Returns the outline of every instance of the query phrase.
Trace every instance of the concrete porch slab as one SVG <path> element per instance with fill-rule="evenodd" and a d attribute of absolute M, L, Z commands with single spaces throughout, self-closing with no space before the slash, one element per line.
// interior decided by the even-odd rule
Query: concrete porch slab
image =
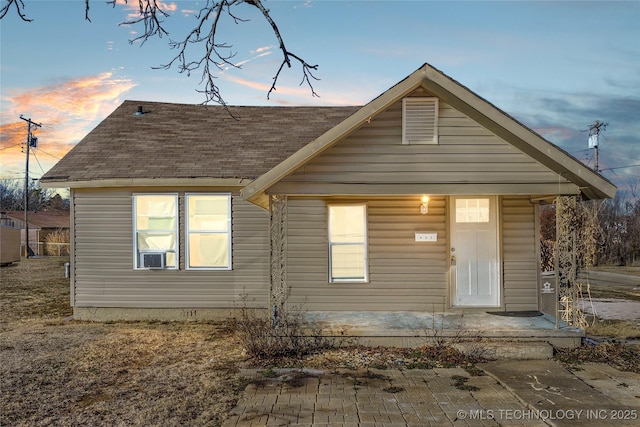
<path fill-rule="evenodd" d="M 535 342 L 547 343 L 560 347 L 575 347 L 580 345 L 585 332 L 578 328 L 570 327 L 561 322 L 556 329 L 556 319 L 548 315 L 526 317 L 493 315 L 485 312 L 463 313 L 385 312 L 325 312 L 308 312 L 303 315 L 307 322 L 321 326 L 328 335 L 343 337 L 357 337 L 359 344 L 406 347 L 418 347 L 426 344 L 434 339 L 452 339 L 458 342 L 482 340 L 492 341 Z"/>

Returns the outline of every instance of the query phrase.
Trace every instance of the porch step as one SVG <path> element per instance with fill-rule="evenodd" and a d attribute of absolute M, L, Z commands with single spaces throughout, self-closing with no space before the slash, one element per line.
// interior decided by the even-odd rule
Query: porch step
<path fill-rule="evenodd" d="M 451 344 L 452 346 L 464 354 L 471 355 L 484 355 L 485 357 L 494 358 L 500 360 L 545 360 L 553 358 L 553 346 L 546 342 L 535 341 L 521 342 L 504 342 L 490 341 L 488 342 L 464 342 Z"/>

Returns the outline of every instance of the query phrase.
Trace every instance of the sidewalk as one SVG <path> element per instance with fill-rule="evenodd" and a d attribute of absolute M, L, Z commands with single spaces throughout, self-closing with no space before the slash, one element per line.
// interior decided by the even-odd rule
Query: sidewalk
<path fill-rule="evenodd" d="M 252 380 L 224 427 L 242 427 L 274 425 L 320 427 L 328 427 L 473 426 L 545 426 L 602 425 L 631 426 L 640 424 L 640 375 L 623 373 L 604 365 L 586 364 L 575 375 L 551 360 L 538 361 L 506 361 L 492 362 L 481 366 L 489 375 L 473 376 L 461 368 L 419 370 L 339 370 L 335 372 L 312 370 L 275 370 L 270 378 L 265 377 L 260 370 L 248 370 L 241 373 Z"/>

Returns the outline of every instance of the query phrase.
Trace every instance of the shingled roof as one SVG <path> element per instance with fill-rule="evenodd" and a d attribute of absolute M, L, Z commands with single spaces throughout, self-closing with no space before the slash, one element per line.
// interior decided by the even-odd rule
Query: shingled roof
<path fill-rule="evenodd" d="M 361 107 L 299 107 L 249 106 L 231 107 L 195 105 L 133 101 L 126 101 L 82 140 L 42 178 L 42 182 L 64 182 L 123 179 L 194 178 L 221 178 L 254 179 L 277 165 L 301 148 L 357 111 Z M 137 107 L 142 106 L 143 115 L 136 115 Z"/>
<path fill-rule="evenodd" d="M 28 214 L 28 221 L 30 226 L 40 228 L 70 228 L 70 214 L 68 210 L 63 211 L 30 211 Z M 24 227 L 24 211 L 8 211 L 4 212 L 0 212 L 1 217 L 2 215 L 20 222 L 22 227 Z"/>

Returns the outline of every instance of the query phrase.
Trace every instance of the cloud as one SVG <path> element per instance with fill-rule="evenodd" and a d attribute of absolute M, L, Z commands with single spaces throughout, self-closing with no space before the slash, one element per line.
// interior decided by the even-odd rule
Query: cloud
<path fill-rule="evenodd" d="M 307 0 L 301 5 L 297 4 L 293 7 L 294 9 L 305 8 L 313 8 L 313 3 L 311 0 Z"/>
<path fill-rule="evenodd" d="M 275 46 L 271 45 L 270 46 L 258 47 L 257 49 L 250 51 L 251 56 L 248 58 L 240 61 L 234 64 L 236 67 L 240 68 L 245 64 L 255 60 L 259 58 L 265 57 L 272 54 Z M 224 68 L 229 70 L 229 67 Z"/>
<path fill-rule="evenodd" d="M 137 1 L 116 0 L 116 4 L 123 6 L 123 8 L 129 11 L 127 18 L 130 19 L 135 19 L 140 18 L 141 14 L 140 5 Z M 167 12 L 174 12 L 179 9 L 175 3 L 171 2 L 168 3 L 161 0 L 157 0 L 153 3 L 161 10 Z"/>
<path fill-rule="evenodd" d="M 122 95 L 137 85 L 132 80 L 117 78 L 109 72 L 93 76 L 88 76 L 32 89 L 13 94 L 3 95 L 2 102 L 0 133 L 0 153 L 2 157 L 2 176 L 15 178 L 16 174 L 24 173 L 24 165 L 25 155 L 22 151 L 22 145 L 26 141 L 27 123 L 20 119 L 21 115 L 43 125 L 34 131 L 34 135 L 39 139 L 38 148 L 35 152 L 36 162 L 32 170 L 34 176 L 40 176 L 61 158 L 101 120 L 107 115 L 120 103 Z"/>
<path fill-rule="evenodd" d="M 278 84 L 276 90 L 271 94 L 270 101 L 276 104 L 287 106 L 298 106 L 305 105 L 346 106 L 363 105 L 369 101 L 367 94 L 351 87 L 342 88 L 338 87 L 330 90 L 318 90 L 318 81 L 314 86 L 320 97 L 312 97 L 310 89 L 306 84 L 293 86 L 290 86 L 284 83 Z M 250 89 L 256 90 L 262 102 L 265 98 L 267 93 L 272 85 L 265 83 L 230 75 L 225 75 L 226 80 Z"/>
<path fill-rule="evenodd" d="M 526 91 L 527 102 L 519 96 L 518 111 L 514 111 L 514 116 L 552 142 L 590 166 L 594 166 L 594 151 L 588 147 L 589 126 L 598 120 L 608 124 L 605 131 L 600 134 L 599 155 L 599 168 L 604 175 L 624 190 L 640 175 L 640 168 L 631 166 L 640 164 L 640 123 L 637 119 L 640 115 L 640 95 L 618 96 L 613 95 L 605 97 L 590 93 L 558 93 L 552 94 Z"/>

